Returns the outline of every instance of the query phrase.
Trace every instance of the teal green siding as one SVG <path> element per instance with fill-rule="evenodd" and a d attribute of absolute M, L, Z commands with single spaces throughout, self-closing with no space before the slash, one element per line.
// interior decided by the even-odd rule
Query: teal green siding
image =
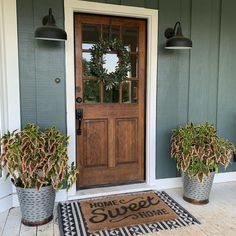
<path fill-rule="evenodd" d="M 35 58 L 34 54 L 35 50 L 35 43 L 33 39 L 34 29 L 34 25 L 33 4 L 31 0 L 26 1 L 22 0 L 17 2 L 18 31 L 19 45 L 19 59 L 20 81 L 20 85 L 21 107 L 21 118 L 22 124 L 29 122 L 37 122 L 36 115 L 36 111 L 37 107 L 36 100 L 36 89 L 35 66 Z"/>
<path fill-rule="evenodd" d="M 43 127 L 54 125 L 64 132 L 66 131 L 65 82 L 65 59 L 64 44 L 56 42 L 34 40 L 34 32 L 36 28 L 42 25 L 42 20 L 43 16 L 47 15 L 49 7 L 52 7 L 56 22 L 59 27 L 63 27 L 64 16 L 63 12 L 64 12 L 63 0 L 39 0 L 17 0 L 18 18 L 19 50 L 20 83 L 21 107 L 21 117 L 22 125 L 28 122 L 34 122 Z M 57 84 L 54 82 L 55 78 L 61 78 L 61 83 Z"/>
<path fill-rule="evenodd" d="M 194 46 L 191 52 L 189 96 L 189 115 L 188 120 L 192 122 L 201 122 L 208 121 L 216 124 L 217 99 L 218 77 L 219 53 L 220 11 L 220 0 L 192 0 L 192 13 L 191 36 L 194 43 Z"/>
<path fill-rule="evenodd" d="M 182 9 L 178 1 L 168 0 L 159 0 L 159 41 L 158 64 L 157 111 L 157 143 L 156 147 L 157 159 L 157 178 L 164 178 L 172 176 L 176 176 L 177 172 L 175 162 L 170 157 L 170 142 L 171 130 L 180 124 L 184 124 L 187 122 L 188 100 L 189 74 L 189 58 L 190 52 L 185 50 L 175 51 L 177 50 L 168 50 L 164 49 L 166 39 L 164 36 L 165 29 L 169 27 L 173 27 L 176 21 L 180 19 L 180 11 L 182 14 L 181 20 L 183 23 L 183 29 L 186 36 L 190 36 L 190 6 L 189 1 L 182 1 Z M 170 11 L 170 9 L 175 9 L 175 11 Z"/>
<path fill-rule="evenodd" d="M 235 61 L 236 49 L 235 43 L 236 39 L 235 23 L 236 19 L 236 0 L 127 0 L 94 0 L 91 2 L 100 2 L 113 4 L 135 6 L 155 9 L 159 9 L 158 75 L 157 82 L 157 145 L 156 158 L 157 162 L 156 171 L 157 178 L 165 178 L 179 176 L 174 162 L 170 157 L 170 142 L 171 130 L 188 122 L 203 122 L 208 121 L 216 124 L 220 135 L 231 140 L 236 144 L 236 65 Z M 56 125 L 64 131 L 66 130 L 65 91 L 65 78 L 64 45 L 60 43 L 40 42 L 33 40 L 34 29 L 41 24 L 41 19 L 47 12 L 49 7 L 52 7 L 58 25 L 63 27 L 63 0 L 45 0 L 41 1 L 33 0 L 18 0 L 18 18 L 21 97 L 22 120 L 23 124 L 29 121 L 36 122 L 41 126 Z M 179 19 L 182 23 L 183 34 L 193 40 L 193 47 L 192 51 L 180 50 L 164 50 L 165 41 L 164 32 L 167 27 L 172 27 Z M 232 163 L 227 171 L 236 171 L 236 163 Z M 63 81 L 59 84 L 53 83 L 56 77 L 60 77 Z"/>
<path fill-rule="evenodd" d="M 220 33 L 220 45 L 219 68 L 218 95 L 217 120 L 219 134 L 233 141 L 236 143 L 236 85 L 236 44 L 235 46 L 236 38 L 236 32 L 235 28 L 236 16 L 236 0 L 224 0 L 222 3 L 221 28 Z M 232 171 L 236 169 L 236 163 L 232 163 L 227 170 Z"/>

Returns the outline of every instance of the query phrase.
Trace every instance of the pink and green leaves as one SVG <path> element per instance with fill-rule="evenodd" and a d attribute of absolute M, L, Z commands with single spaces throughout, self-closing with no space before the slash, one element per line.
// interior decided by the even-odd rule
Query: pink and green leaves
<path fill-rule="evenodd" d="M 42 132 L 36 124 L 28 124 L 20 131 L 7 132 L 1 139 L 1 144 L 3 147 L 3 151 L 0 157 L 1 165 L 6 168 L 6 169 L 17 186 L 21 186 L 27 188 L 35 188 L 39 189 L 43 186 L 52 184 L 56 190 L 61 189 L 63 181 L 66 181 L 68 189 L 75 182 L 78 171 L 74 165 L 68 166 L 67 146 L 69 137 L 60 133 L 60 131 L 54 127 L 49 128 Z"/>
<path fill-rule="evenodd" d="M 171 156 L 176 160 L 177 164 L 177 168 L 182 171 L 188 173 L 189 176 L 197 176 L 201 183 L 204 177 L 205 176 L 209 176 L 210 172 L 215 171 L 217 172 L 220 164 L 226 167 L 229 165 L 232 155 L 235 150 L 235 148 L 233 144 L 227 140 L 220 138 L 217 134 L 216 128 L 211 124 L 207 123 L 198 125 L 195 125 L 191 123 L 183 127 L 173 130 L 171 140 Z"/>

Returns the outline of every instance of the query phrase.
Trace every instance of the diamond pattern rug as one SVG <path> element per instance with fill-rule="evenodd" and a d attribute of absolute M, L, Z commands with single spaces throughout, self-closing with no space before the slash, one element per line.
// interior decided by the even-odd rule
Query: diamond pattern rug
<path fill-rule="evenodd" d="M 136 224 L 134 222 L 127 220 L 123 217 L 127 225 L 120 227 L 111 228 L 112 226 L 107 225 L 107 227 L 99 223 L 98 224 L 103 228 L 97 230 L 89 225 L 88 218 L 88 213 L 85 209 L 83 205 L 86 200 L 93 208 L 94 204 L 98 204 L 99 210 L 96 215 L 97 219 L 104 218 L 104 214 L 101 213 L 101 208 L 102 206 L 97 203 L 102 203 L 108 197 L 102 197 L 90 199 L 64 202 L 58 204 L 58 212 L 59 224 L 61 236 L 130 236 L 135 236 L 148 233 L 152 233 L 157 232 L 163 230 L 168 230 L 185 226 L 196 224 L 200 224 L 200 222 L 169 196 L 166 192 L 152 191 L 114 195 L 110 196 L 113 197 L 117 196 L 119 197 L 123 196 L 127 198 L 129 203 L 129 208 L 136 209 L 137 205 L 129 200 L 133 195 L 135 200 L 137 194 L 144 196 L 149 193 L 154 194 L 165 204 L 167 208 L 175 213 L 168 212 L 166 213 L 171 215 L 170 219 L 166 220 L 158 220 L 158 218 L 153 218 L 153 222 L 147 221 L 146 216 L 158 212 L 156 211 L 148 211 L 147 205 L 143 204 L 143 202 L 139 203 L 139 206 L 143 206 L 143 212 L 135 214 L 133 214 L 134 219 L 137 219 L 137 215 L 142 216 L 144 220 L 143 222 L 138 219 Z M 130 213 L 130 217 L 126 217 L 127 219 L 133 217 Z M 125 209 L 123 205 L 121 209 Z M 152 205 L 155 205 L 154 201 Z"/>

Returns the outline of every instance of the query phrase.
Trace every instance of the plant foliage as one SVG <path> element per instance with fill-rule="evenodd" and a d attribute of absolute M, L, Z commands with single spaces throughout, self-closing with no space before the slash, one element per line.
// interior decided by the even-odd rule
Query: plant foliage
<path fill-rule="evenodd" d="M 229 141 L 219 137 L 217 134 L 217 131 L 214 125 L 207 123 L 203 124 L 195 125 L 191 123 L 185 126 L 186 127 L 181 127 L 172 131 L 171 144 L 171 156 L 176 160 L 177 164 L 177 168 L 183 172 L 186 172 L 190 177 L 197 176 L 198 180 L 202 183 L 204 177 L 209 175 L 211 172 L 216 171 L 217 173 L 220 164 L 226 167 L 229 165 L 232 155 L 235 150 L 235 146 Z"/>
<path fill-rule="evenodd" d="M 105 39 L 107 40 L 102 40 L 92 46 L 91 50 L 90 48 L 91 54 L 91 58 L 90 62 L 91 74 L 97 77 L 99 81 L 103 82 L 107 90 L 111 90 L 114 86 L 116 86 L 121 82 L 127 79 L 127 75 L 131 68 L 129 52 L 127 50 L 124 46 L 122 42 L 117 38 L 112 39 L 114 40 Z M 108 71 L 104 66 L 106 62 L 104 58 L 105 53 L 106 54 L 110 52 L 114 52 L 117 53 L 117 57 L 119 58 L 115 71 L 113 72 L 108 73 Z"/>
<path fill-rule="evenodd" d="M 70 188 L 75 181 L 78 171 L 72 162 L 70 168 L 67 163 L 68 163 L 67 147 L 69 138 L 54 127 L 50 127 L 44 131 L 40 131 L 39 127 L 34 124 L 28 124 L 20 131 L 7 132 L 1 139 L 1 144 L 3 148 L 0 158 L 0 162 L 1 166 L 6 168 L 7 174 L 11 176 L 12 180 L 16 186 L 27 188 L 33 188 L 40 189 L 42 186 L 51 185 L 57 190 L 63 187 L 63 180 L 67 184 L 67 188 Z"/>

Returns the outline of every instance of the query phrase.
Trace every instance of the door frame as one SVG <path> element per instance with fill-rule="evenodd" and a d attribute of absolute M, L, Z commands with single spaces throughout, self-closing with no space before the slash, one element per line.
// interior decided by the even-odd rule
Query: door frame
<path fill-rule="evenodd" d="M 67 129 L 67 133 L 70 137 L 68 149 L 69 163 L 76 162 L 76 138 L 75 115 L 75 74 L 74 67 L 75 69 L 74 50 L 74 12 L 106 15 L 130 17 L 145 19 L 147 20 L 147 52 L 146 75 L 146 123 L 145 121 L 146 126 L 145 155 L 146 182 L 149 186 L 154 185 L 156 178 L 156 112 L 157 78 L 157 61 L 158 39 L 158 10 L 149 9 L 137 7 L 125 6 L 109 4 L 90 2 L 79 0 L 64 0 L 65 20 L 65 27 L 68 37 L 65 44 L 66 78 L 66 91 Z M 74 184 L 68 193 L 68 196 L 72 196 L 76 195 L 76 184 Z"/>
<path fill-rule="evenodd" d="M 18 47 L 17 24 L 17 17 L 16 0 L 2 0 L 0 3 L 0 115 L 0 132 L 3 133 L 8 130 L 12 131 L 16 129 L 19 129 L 21 124 L 20 119 L 20 104 L 19 81 L 18 54 Z M 0 179 L 0 212 L 8 209 L 12 207 L 13 203 L 12 193 L 14 192 L 14 188 L 10 180 L 5 181 L 6 174 L 3 170 L 3 175 Z"/>

